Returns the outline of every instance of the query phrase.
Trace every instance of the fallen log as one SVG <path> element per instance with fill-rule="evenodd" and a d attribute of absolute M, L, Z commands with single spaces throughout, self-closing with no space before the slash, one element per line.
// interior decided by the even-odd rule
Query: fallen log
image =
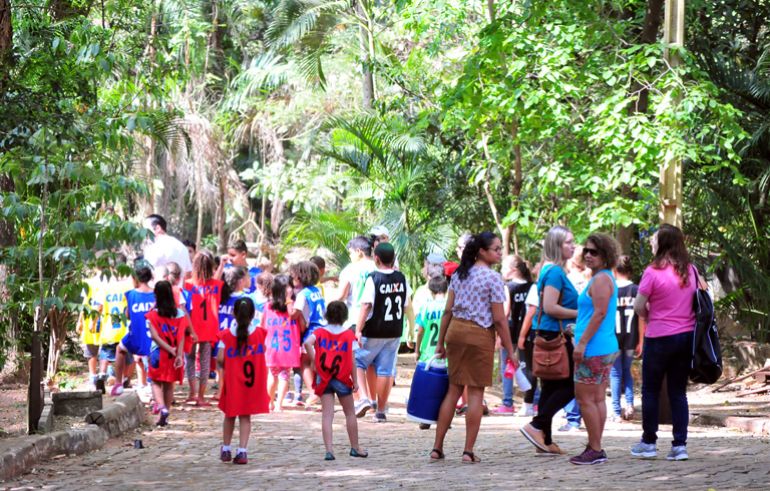
<path fill-rule="evenodd" d="M 770 391 L 770 385 L 767 385 L 756 389 L 754 389 L 737 394 L 735 397 L 739 398 L 754 394 L 757 394 L 765 392 Z"/>
<path fill-rule="evenodd" d="M 723 383 L 712 390 L 712 392 L 717 392 L 722 389 L 732 384 L 737 383 L 752 377 L 760 373 L 765 372 L 770 373 L 770 366 L 766 366 L 764 367 L 742 376 L 733 378 Z"/>

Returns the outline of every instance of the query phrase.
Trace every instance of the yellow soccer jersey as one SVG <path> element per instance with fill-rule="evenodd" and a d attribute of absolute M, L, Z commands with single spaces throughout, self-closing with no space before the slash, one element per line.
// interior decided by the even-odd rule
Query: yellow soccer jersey
<path fill-rule="evenodd" d="M 81 337 L 82 344 L 97 345 L 101 344 L 100 339 L 101 316 L 90 316 L 84 313 L 80 321 L 82 326 Z M 83 304 L 98 311 L 104 301 L 99 297 L 101 290 L 101 283 L 97 277 L 86 280 L 87 287 L 83 292 Z"/>
<path fill-rule="evenodd" d="M 115 344 L 121 341 L 127 332 L 125 311 L 126 313 L 127 303 L 125 293 L 133 288 L 133 283 L 130 279 L 126 280 L 118 280 L 112 279 L 101 286 L 104 292 L 104 299 L 101 320 L 101 336 L 100 340 L 102 345 Z"/>

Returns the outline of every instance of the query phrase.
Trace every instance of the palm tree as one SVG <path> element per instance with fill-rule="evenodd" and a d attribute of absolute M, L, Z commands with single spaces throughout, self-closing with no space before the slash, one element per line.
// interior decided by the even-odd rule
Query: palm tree
<path fill-rule="evenodd" d="M 436 182 L 436 176 L 441 176 L 439 163 L 431 158 L 428 145 L 422 137 L 399 129 L 397 123 L 390 127 L 380 117 L 361 115 L 352 118 L 333 117 L 328 122 L 331 132 L 328 144 L 319 149 L 322 154 L 344 164 L 364 180 L 363 192 L 360 197 L 370 204 L 376 222 L 388 228 L 402 267 L 414 280 L 421 268 L 424 255 L 430 252 L 444 252 L 450 249 L 455 233 L 451 225 L 446 222 L 438 205 L 430 199 L 441 194 L 442 182 Z"/>
<path fill-rule="evenodd" d="M 273 21 L 269 27 L 268 36 L 272 47 L 277 50 L 292 48 L 298 52 L 300 72 L 308 79 L 325 88 L 326 78 L 322 64 L 322 57 L 332 50 L 332 34 L 336 31 L 357 27 L 359 32 L 358 55 L 361 61 L 362 75 L 362 100 L 364 109 L 371 109 L 375 98 L 375 82 L 372 68 L 379 45 L 377 40 L 375 28 L 378 20 L 374 0 L 281 0 L 273 12 Z"/>

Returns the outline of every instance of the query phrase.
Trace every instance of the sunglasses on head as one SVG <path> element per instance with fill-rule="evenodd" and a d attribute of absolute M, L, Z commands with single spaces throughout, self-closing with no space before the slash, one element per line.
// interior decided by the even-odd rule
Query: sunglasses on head
<path fill-rule="evenodd" d="M 589 254 L 597 258 L 600 254 L 598 249 L 592 248 L 584 247 L 582 253 L 583 256 L 589 255 Z"/>

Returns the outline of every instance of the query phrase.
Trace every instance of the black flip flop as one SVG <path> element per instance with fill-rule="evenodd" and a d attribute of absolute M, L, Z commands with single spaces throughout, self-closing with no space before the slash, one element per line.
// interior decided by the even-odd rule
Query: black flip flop
<path fill-rule="evenodd" d="M 431 450 L 430 455 L 430 462 L 432 463 L 437 462 L 445 458 L 443 451 L 435 448 Z M 438 455 L 439 456 L 435 458 L 431 455 L 434 453 Z"/>

